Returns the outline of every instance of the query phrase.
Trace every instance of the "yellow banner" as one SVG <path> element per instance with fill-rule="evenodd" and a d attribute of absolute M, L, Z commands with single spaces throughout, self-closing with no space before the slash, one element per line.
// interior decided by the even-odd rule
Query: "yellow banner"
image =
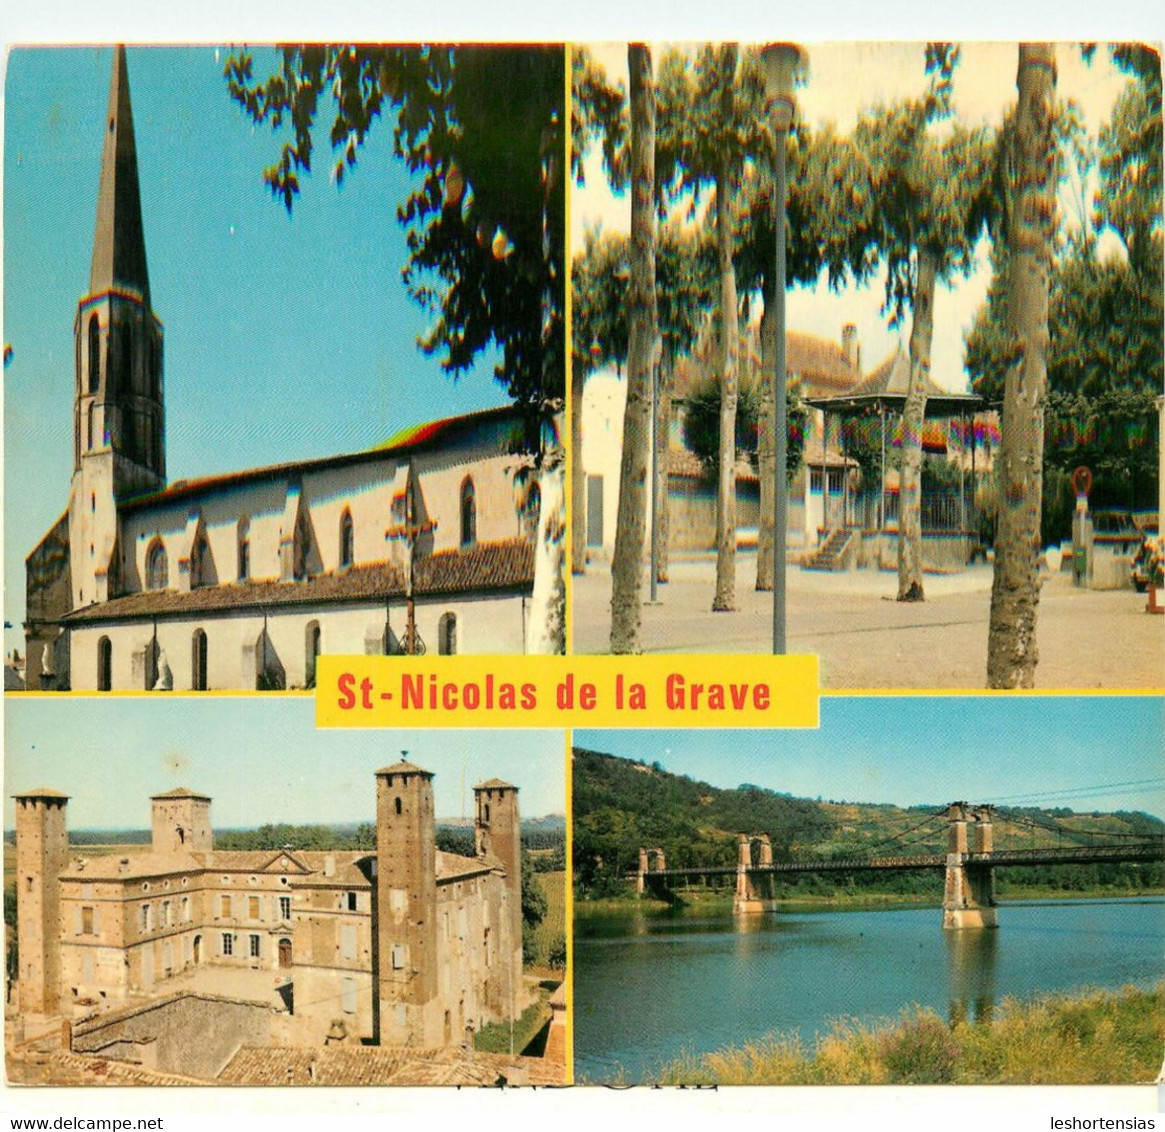
<path fill-rule="evenodd" d="M 317 663 L 316 720 L 318 727 L 568 728 L 577 726 L 619 728 L 814 728 L 818 726 L 818 659 L 815 655 L 773 656 L 764 655 L 507 657 L 503 656 L 407 657 L 323 655 Z"/>

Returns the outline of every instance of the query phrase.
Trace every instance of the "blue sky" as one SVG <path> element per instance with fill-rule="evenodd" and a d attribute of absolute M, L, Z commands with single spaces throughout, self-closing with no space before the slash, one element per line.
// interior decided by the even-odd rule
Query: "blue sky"
<path fill-rule="evenodd" d="M 214 827 L 254 826 L 266 822 L 319 823 L 370 820 L 375 811 L 374 771 L 397 761 L 406 750 L 410 761 L 432 772 L 437 817 L 473 816 L 472 786 L 495 776 L 519 786 L 521 813 L 528 818 L 565 812 L 565 742 L 562 731 L 437 731 L 316 730 L 312 697 L 115 697 L 5 698 L 4 827 L 13 828 L 12 793 L 46 787 L 68 793 L 70 827 L 148 827 L 150 795 L 183 786 L 211 795 Z"/>
<path fill-rule="evenodd" d="M 574 745 L 648 763 L 658 760 L 666 770 L 728 789 L 748 783 L 797 796 L 837 801 L 926 805 L 960 801 L 1013 805 L 1062 805 L 1079 811 L 1142 810 L 1165 818 L 1165 782 L 1161 756 L 1165 746 L 1165 705 L 1159 697 L 1040 696 L 878 697 L 823 697 L 818 731 L 574 731 Z"/>
<path fill-rule="evenodd" d="M 340 190 L 331 181 L 326 129 L 317 136 L 315 167 L 290 217 L 262 183 L 261 171 L 278 156 L 280 140 L 268 127 L 254 128 L 230 99 L 222 76 L 225 48 L 129 48 L 128 60 L 153 307 L 164 325 L 167 458 L 170 480 L 372 447 L 403 425 L 505 403 L 488 358 L 455 383 L 414 346 L 431 319 L 407 295 L 399 274 L 408 252 L 394 210 L 409 190 L 409 173 L 391 154 L 391 131 L 381 121 Z M 8 58 L 5 92 L 4 215 L 4 340 L 15 352 L 5 372 L 5 616 L 18 630 L 6 632 L 6 645 L 20 644 L 25 557 L 65 508 L 72 469 L 73 321 L 77 302 L 87 290 L 112 52 L 109 48 L 17 48 Z M 257 51 L 255 72 L 262 77 L 272 70 L 273 52 Z"/>

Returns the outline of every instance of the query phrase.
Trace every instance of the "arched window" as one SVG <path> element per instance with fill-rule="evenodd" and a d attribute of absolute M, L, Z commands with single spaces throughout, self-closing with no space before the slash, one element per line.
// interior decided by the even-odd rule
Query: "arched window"
<path fill-rule="evenodd" d="M 455 613 L 447 612 L 440 618 L 438 626 L 438 655 L 457 655 L 457 619 Z"/>
<path fill-rule="evenodd" d="M 247 517 L 241 517 L 238 523 L 237 532 L 237 581 L 245 581 L 249 579 L 249 521 Z"/>
<path fill-rule="evenodd" d="M 200 530 L 196 537 L 191 551 L 190 568 L 190 580 L 192 589 L 209 584 L 210 550 L 205 531 Z"/>
<path fill-rule="evenodd" d="M 147 552 L 146 561 L 146 590 L 159 590 L 166 589 L 168 585 L 168 565 L 166 551 L 161 539 L 157 537 L 151 544 Z"/>
<path fill-rule="evenodd" d="M 207 636 L 204 630 L 199 629 L 194 632 L 192 639 L 192 661 L 191 665 L 192 677 L 192 690 L 202 691 L 207 689 L 207 669 L 208 651 Z"/>
<path fill-rule="evenodd" d="M 99 639 L 97 650 L 97 691 L 112 691 L 112 646 L 110 638 L 104 636 Z"/>
<path fill-rule="evenodd" d="M 307 627 L 305 641 L 305 687 L 311 689 L 315 687 L 316 679 L 316 664 L 320 651 L 321 633 L 319 621 L 310 621 Z"/>
<path fill-rule="evenodd" d="M 88 384 L 90 393 L 97 393 L 100 383 L 100 329 L 98 315 L 94 311 L 91 315 L 88 326 Z"/>
<path fill-rule="evenodd" d="M 352 565 L 354 560 L 354 533 L 352 517 L 346 508 L 340 519 L 339 538 L 339 569 L 346 569 Z"/>
<path fill-rule="evenodd" d="M 472 547 L 476 542 L 476 506 L 474 485 L 471 477 L 467 477 L 462 481 L 460 496 L 460 541 L 463 548 Z"/>

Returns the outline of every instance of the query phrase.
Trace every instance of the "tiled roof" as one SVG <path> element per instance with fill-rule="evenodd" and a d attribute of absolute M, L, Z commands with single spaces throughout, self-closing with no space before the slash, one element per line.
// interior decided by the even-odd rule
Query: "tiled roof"
<path fill-rule="evenodd" d="M 377 563 L 295 582 L 251 582 L 202 587 L 183 593 L 167 590 L 134 593 L 77 610 L 65 617 L 71 624 L 143 618 L 152 616 L 192 614 L 285 606 L 379 601 L 404 595 L 404 572 L 390 563 Z M 414 592 L 418 597 L 523 588 L 533 584 L 534 544 L 521 538 L 479 545 L 470 550 L 452 550 L 417 559 L 414 564 Z"/>
<path fill-rule="evenodd" d="M 299 853 L 313 871 L 309 875 L 296 879 L 295 887 L 362 889 L 370 888 L 370 882 L 358 866 L 357 862 L 377 855 L 371 850 L 350 850 L 326 852 L 316 850 Z M 334 869 L 331 876 L 326 874 L 326 862 L 329 857 L 334 858 Z"/>
<path fill-rule="evenodd" d="M 477 429 L 495 423 L 503 424 L 510 419 L 517 428 L 521 420 L 520 413 L 510 405 L 412 427 L 399 431 L 384 444 L 367 450 L 311 460 L 289 462 L 214 476 L 180 480 L 163 490 L 129 500 L 122 505 L 122 510 L 128 512 L 150 506 L 166 504 L 229 487 L 262 480 L 283 480 L 303 473 L 421 452 L 431 448 L 446 446 L 455 440 L 472 436 Z"/>
<path fill-rule="evenodd" d="M 363 1085 L 408 1085 L 484 1086 L 500 1084 L 555 1085 L 564 1083 L 564 1068 L 542 1059 L 464 1051 L 458 1048 L 429 1049 L 336 1045 L 311 1049 L 242 1047 L 216 1079 L 219 1084 L 251 1086 L 282 1085 L 358 1086 Z"/>
<path fill-rule="evenodd" d="M 486 789 L 497 789 L 501 788 L 508 789 L 517 789 L 513 784 L 495 777 L 477 784 L 474 788 L 475 790 Z"/>
<path fill-rule="evenodd" d="M 437 880 L 447 882 L 461 878 L 468 875 L 485 873 L 491 871 L 494 865 L 479 858 L 467 857 L 454 853 L 441 850 L 437 850 L 436 854 L 435 869 Z"/>
<path fill-rule="evenodd" d="M 385 767 L 375 772 L 376 776 L 395 774 L 422 774 L 432 779 L 433 773 L 403 759 L 395 763 Z"/>
<path fill-rule="evenodd" d="M 57 799 L 62 799 L 67 800 L 70 796 L 61 792 L 47 788 L 38 788 L 21 792 L 13 795 L 14 798 L 19 799 L 25 798 L 30 799 L 34 798 Z"/>
<path fill-rule="evenodd" d="M 904 407 L 910 377 L 910 361 L 908 353 L 900 346 L 863 381 L 852 389 L 831 391 L 814 396 L 811 402 L 816 407 L 841 412 L 866 410 L 880 405 L 898 412 Z M 924 380 L 924 388 L 927 400 L 926 417 L 953 415 L 981 404 L 981 399 L 977 395 L 965 393 L 952 393 L 942 388 L 928 376 Z"/>
<path fill-rule="evenodd" d="M 104 854 L 87 858 L 82 851 L 71 860 L 61 877 L 89 881 L 99 880 L 125 881 L 203 872 L 204 866 L 202 858 L 190 853 L 159 854 L 155 853 Z"/>
<path fill-rule="evenodd" d="M 850 363 L 840 343 L 819 336 L 797 331 L 788 331 L 786 335 L 786 371 L 789 383 L 800 382 L 805 395 L 826 391 L 850 390 L 860 378 L 860 370 Z M 674 395 L 675 399 L 684 399 L 704 380 L 712 373 L 715 364 L 710 359 L 690 356 L 677 362 Z"/>
<path fill-rule="evenodd" d="M 712 479 L 715 471 L 691 451 L 686 449 L 672 448 L 668 454 L 668 475 L 689 479 Z M 736 477 L 739 482 L 757 481 L 757 470 L 744 459 L 738 459 L 736 466 Z"/>
<path fill-rule="evenodd" d="M 211 1082 L 174 1073 L 166 1073 L 98 1056 L 73 1053 L 58 1048 L 49 1050 L 22 1049 L 9 1052 L 6 1061 L 8 1084 L 33 1085 L 80 1086 L 184 1085 L 205 1085 Z M 53 1041 L 59 1043 L 59 1032 L 53 1031 Z"/>
<path fill-rule="evenodd" d="M 180 798 L 186 798 L 198 800 L 211 801 L 210 796 L 192 791 L 188 788 L 182 787 L 178 787 L 171 790 L 150 796 L 151 800 L 169 798 L 175 799 Z"/>

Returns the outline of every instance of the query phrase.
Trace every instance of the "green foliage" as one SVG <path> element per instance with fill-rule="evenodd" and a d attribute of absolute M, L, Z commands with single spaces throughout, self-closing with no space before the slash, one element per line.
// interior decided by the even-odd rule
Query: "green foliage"
<path fill-rule="evenodd" d="M 692 389 L 687 399 L 682 431 L 684 444 L 711 470 L 719 464 L 719 424 L 721 385 L 713 379 L 707 378 Z M 755 462 L 758 450 L 760 403 L 760 384 L 754 377 L 746 376 L 740 380 L 736 418 L 736 458 Z M 801 467 L 808 411 L 794 390 L 789 393 L 786 466 L 791 476 Z"/>
<path fill-rule="evenodd" d="M 696 1058 L 686 1058 L 665 1068 L 661 1082 L 671 1084 L 765 1085 L 926 1084 L 1118 1084 L 1153 1080 L 1159 1069 L 1161 1044 L 1165 1037 L 1165 985 L 1152 990 L 1128 987 L 1119 992 L 1090 992 L 1074 997 L 1055 996 L 1024 1003 L 1006 999 L 992 1020 L 978 1025 L 959 1020 L 948 1024 L 931 1011 L 917 1010 L 896 1021 L 873 1027 L 837 1021 L 809 1052 L 797 1040 L 777 1036 Z"/>
<path fill-rule="evenodd" d="M 567 944 L 565 932 L 560 932 L 554 938 L 549 949 L 548 964 L 553 970 L 565 970 L 567 959 Z"/>
<path fill-rule="evenodd" d="M 530 854 L 523 850 L 521 868 L 521 896 L 524 937 L 539 925 L 547 913 L 548 907 L 547 898 L 537 877 Z"/>
<path fill-rule="evenodd" d="M 621 83 L 614 86 L 609 84 L 604 70 L 584 47 L 574 46 L 572 50 L 572 91 L 571 156 L 572 174 L 579 186 L 585 185 L 583 159 L 596 139 L 602 147 L 604 168 L 612 188 L 616 191 L 624 191 L 629 175 L 630 153 L 630 133 L 625 92 Z"/>
<path fill-rule="evenodd" d="M 300 188 L 299 173 L 311 170 L 314 131 L 330 97 L 332 118 L 329 136 L 337 185 L 356 161 L 378 118 L 395 112 L 391 145 L 421 183 L 396 209 L 407 236 L 410 257 L 402 273 L 414 299 L 437 316 L 433 330 L 419 343 L 426 352 L 441 355 L 443 369 L 455 375 L 467 369 L 480 352 L 495 343 L 504 357 L 495 374 L 528 417 L 530 447 L 537 447 L 537 425 L 563 404 L 565 277 L 564 238 L 565 186 L 560 153 L 565 79 L 563 49 L 550 46 L 450 46 L 288 45 L 279 49 L 279 68 L 264 82 L 254 80 L 251 52 L 233 52 L 224 68 L 230 94 L 256 124 L 269 123 L 276 132 L 290 127 L 292 139 L 283 143 L 279 160 L 264 172 L 265 181 L 289 211 Z"/>
<path fill-rule="evenodd" d="M 1045 411 L 1045 491 L 1042 538 L 1046 543 L 1070 535 L 1074 501 L 1068 479 L 1074 467 L 1086 465 L 1094 472 L 1093 507 L 1153 508 L 1157 498 L 1158 415 L 1154 405 L 1165 381 L 1161 332 L 1163 316 L 1160 68 L 1152 49 L 1118 48 L 1114 57 L 1134 75 L 1100 134 L 1100 184 L 1093 221 L 1098 232 L 1107 227 L 1120 237 L 1125 254 L 1099 255 L 1097 241 L 1086 235 L 1070 239 L 1053 265 L 1049 306 L 1048 389 Z M 1001 403 L 1006 373 L 1015 360 L 1009 340 L 1006 257 L 998 240 L 993 254 L 994 278 L 967 340 L 966 365 L 976 389 L 994 408 Z M 1061 151 L 1066 143 L 1065 128 L 1060 128 Z"/>

